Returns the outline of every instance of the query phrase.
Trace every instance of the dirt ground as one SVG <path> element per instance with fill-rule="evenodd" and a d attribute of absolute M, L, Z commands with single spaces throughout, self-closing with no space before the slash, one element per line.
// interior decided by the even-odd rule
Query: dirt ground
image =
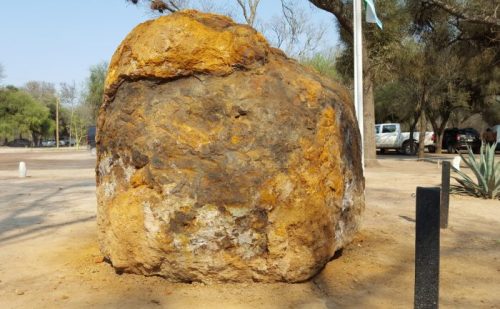
<path fill-rule="evenodd" d="M 366 209 L 363 227 L 353 243 L 343 250 L 343 254 L 329 263 L 320 274 L 308 282 L 297 284 L 225 284 L 213 285 L 169 283 L 161 278 L 115 273 L 109 264 L 103 262 L 96 244 L 94 158 L 87 151 L 51 150 L 14 150 L 0 148 L 0 308 L 260 308 L 409 308 L 413 307 L 415 203 L 415 186 L 437 186 L 440 181 L 440 170 L 436 164 L 405 159 L 398 156 L 387 156 L 379 161 L 379 166 L 366 169 Z M 449 228 L 441 231 L 441 271 L 440 308 L 500 308 L 500 202 L 483 200 L 453 195 L 450 199 L 450 213 Z M 28 178 L 18 178 L 17 165 L 22 159 L 28 166 Z"/>

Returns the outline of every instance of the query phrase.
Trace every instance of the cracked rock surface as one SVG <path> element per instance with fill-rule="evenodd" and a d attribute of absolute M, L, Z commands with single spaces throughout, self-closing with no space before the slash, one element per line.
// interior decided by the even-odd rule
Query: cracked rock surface
<path fill-rule="evenodd" d="M 122 43 L 112 58 L 106 82 L 105 101 L 101 107 L 98 122 L 98 160 L 96 169 L 97 185 L 99 242 L 102 253 L 118 271 L 161 276 L 173 281 L 228 282 L 260 281 L 267 282 L 281 281 L 294 282 L 306 280 L 315 274 L 350 240 L 358 229 L 364 206 L 364 181 L 360 161 L 360 138 L 351 101 L 342 87 L 289 59 L 281 52 L 270 47 L 262 36 L 250 27 L 236 24 L 226 17 L 189 11 L 183 11 L 138 25 Z"/>

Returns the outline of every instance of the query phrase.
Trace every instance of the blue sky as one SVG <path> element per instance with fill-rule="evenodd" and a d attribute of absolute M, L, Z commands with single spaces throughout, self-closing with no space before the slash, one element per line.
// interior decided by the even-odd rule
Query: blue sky
<path fill-rule="evenodd" d="M 19 87 L 31 80 L 49 81 L 57 85 L 61 82 L 76 82 L 78 86 L 84 81 L 88 74 L 89 67 L 102 61 L 108 61 L 123 38 L 139 23 L 155 17 L 143 7 L 138 7 L 128 4 L 123 0 L 86 0 L 82 1 L 54 0 L 43 1 L 37 0 L 25 0 L 21 1 L 4 1 L 0 8 L 0 63 L 3 67 L 6 76 L 1 84 L 11 84 Z M 280 13 L 280 5 L 278 0 L 262 0 L 259 10 L 260 17 L 264 20 Z M 327 36 L 327 40 L 332 42 L 331 46 L 335 46 L 338 39 L 330 15 L 319 10 L 312 10 L 314 18 L 325 21 L 332 29 Z"/>

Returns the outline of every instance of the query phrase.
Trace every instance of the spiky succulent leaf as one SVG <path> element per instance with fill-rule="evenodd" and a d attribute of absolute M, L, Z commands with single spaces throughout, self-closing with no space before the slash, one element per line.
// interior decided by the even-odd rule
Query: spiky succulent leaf
<path fill-rule="evenodd" d="M 485 186 L 486 182 L 483 175 L 482 176 L 481 170 L 480 163 L 477 162 L 473 152 L 471 148 L 468 145 L 468 150 L 467 157 L 460 153 L 460 155 L 462 159 L 472 171 L 476 177 L 478 185 L 483 186 Z M 483 155 L 482 146 L 481 149 L 481 155 L 480 162 L 484 161 L 483 160 Z"/>
<path fill-rule="evenodd" d="M 477 181 L 475 181 L 465 173 L 453 167 L 454 172 L 458 174 L 459 177 L 452 177 L 457 181 L 458 185 L 452 185 L 450 190 L 454 193 L 465 194 L 486 198 L 500 198 L 500 162 L 495 163 L 495 154 L 496 144 L 490 145 L 482 144 L 478 163 L 470 147 L 469 146 L 467 156 L 460 154 L 461 158 L 474 174 Z"/>

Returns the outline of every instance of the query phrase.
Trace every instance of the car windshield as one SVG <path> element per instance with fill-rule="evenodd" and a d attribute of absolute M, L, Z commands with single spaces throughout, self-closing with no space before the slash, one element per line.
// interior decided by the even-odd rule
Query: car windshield
<path fill-rule="evenodd" d="M 459 130 L 459 134 L 466 134 L 475 135 L 479 135 L 479 134 L 475 129 L 471 128 L 467 128 Z"/>
<path fill-rule="evenodd" d="M 396 125 L 384 125 L 382 131 L 382 133 L 391 133 L 396 132 Z"/>

